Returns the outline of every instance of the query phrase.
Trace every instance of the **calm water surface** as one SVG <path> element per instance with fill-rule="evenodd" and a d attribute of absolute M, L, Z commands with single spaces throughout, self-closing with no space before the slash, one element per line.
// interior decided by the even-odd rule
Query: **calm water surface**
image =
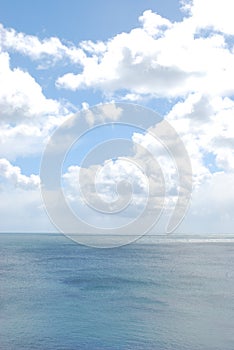
<path fill-rule="evenodd" d="M 60 235 L 0 234 L 0 350 L 39 349 L 44 350 L 103 349 L 203 350 L 234 350 L 234 243 L 204 243 L 136 244 L 114 249 L 96 249 L 80 246 Z"/>

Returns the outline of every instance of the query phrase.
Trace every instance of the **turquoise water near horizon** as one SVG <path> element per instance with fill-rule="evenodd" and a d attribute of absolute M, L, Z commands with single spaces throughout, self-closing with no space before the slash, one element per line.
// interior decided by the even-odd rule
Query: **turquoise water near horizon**
<path fill-rule="evenodd" d="M 234 338 L 234 242 L 200 242 L 186 243 L 182 241 L 175 242 L 161 241 L 157 244 L 132 244 L 123 247 L 110 249 L 95 249 L 76 244 L 62 235 L 42 234 L 15 234 L 0 234 L 0 350 L 37 349 L 50 350 L 101 349 L 204 350 L 233 350 Z"/>

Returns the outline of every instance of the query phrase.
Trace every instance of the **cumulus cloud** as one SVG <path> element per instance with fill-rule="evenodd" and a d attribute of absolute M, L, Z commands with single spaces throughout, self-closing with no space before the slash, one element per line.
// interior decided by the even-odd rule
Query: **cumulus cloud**
<path fill-rule="evenodd" d="M 136 204 L 142 206 L 147 195 L 148 189 L 147 178 L 131 159 L 127 160 L 119 157 L 116 161 L 108 160 L 102 165 L 91 166 L 88 168 L 81 168 L 77 166 L 70 166 L 67 171 L 63 176 L 66 185 L 65 189 L 71 201 L 82 200 L 82 197 L 87 199 L 88 202 L 94 206 L 98 204 L 99 200 L 104 202 L 111 206 L 111 203 L 117 202 L 119 195 L 127 197 L 129 194 L 126 187 L 121 188 L 121 182 L 123 186 L 129 184 L 130 186 L 131 196 L 133 196 L 131 200 Z"/>
<path fill-rule="evenodd" d="M 233 6 L 232 0 L 227 0 L 223 3 L 216 0 L 196 0 L 192 1 L 184 1 L 184 6 L 187 10 L 188 15 L 180 22 L 172 22 L 156 13 L 149 10 L 144 12 L 139 18 L 140 26 L 127 33 L 121 33 L 104 42 L 83 41 L 77 46 L 62 42 L 56 37 L 48 38 L 41 40 L 35 36 L 18 33 L 13 29 L 0 28 L 2 50 L 12 50 L 38 60 L 42 63 L 49 59 L 55 63 L 59 60 L 68 60 L 82 69 L 81 73 L 75 74 L 71 71 L 58 78 L 56 84 L 59 87 L 74 90 L 85 88 L 98 88 L 108 94 L 124 90 L 131 99 L 146 95 L 166 97 L 175 97 L 198 91 L 206 93 L 224 95 L 233 93 L 233 85 L 228 78 L 233 75 L 234 64 L 233 51 L 228 45 L 226 35 L 234 35 L 231 15 Z"/>
<path fill-rule="evenodd" d="M 2 52 L 0 54 L 0 123 L 1 130 L 0 137 L 1 148 L 0 151 L 0 157 L 9 157 L 13 159 L 19 155 L 23 156 L 37 153 L 41 150 L 46 139 L 52 130 L 62 122 L 69 112 L 61 103 L 55 100 L 46 98 L 42 91 L 41 87 L 29 73 L 24 71 L 19 68 L 11 69 L 10 64 L 10 58 L 8 53 Z"/>
<path fill-rule="evenodd" d="M 20 168 L 16 166 L 13 166 L 8 160 L 4 159 L 0 159 L 0 176 L 3 181 L 5 180 L 10 184 L 19 188 L 32 190 L 33 189 L 39 189 L 40 180 L 39 176 L 32 174 L 29 176 L 23 175 Z"/>
<path fill-rule="evenodd" d="M 167 29 L 172 27 L 172 24 L 168 19 L 164 18 L 156 13 L 154 13 L 150 10 L 148 10 L 143 13 L 143 15 L 139 17 L 139 20 L 142 24 L 143 29 L 150 35 L 155 37 L 155 36 L 159 37 L 163 35 L 163 32 Z"/>
<path fill-rule="evenodd" d="M 166 94 L 173 95 L 178 93 L 178 82 L 186 82 L 190 77 L 186 72 L 175 66 L 165 65 L 157 60 L 161 49 L 161 39 L 156 39 L 149 34 L 149 29 L 137 28 L 128 33 L 123 33 L 116 36 L 106 43 L 106 52 L 99 57 L 95 53 L 84 62 L 83 67 L 83 72 L 79 74 L 68 73 L 57 80 L 57 86 L 74 90 L 82 88 L 87 88 L 92 87 L 99 88 L 108 93 L 124 89 L 136 94 L 152 94 L 157 95 Z M 149 13 L 143 15 L 145 27 L 147 22 L 145 17 L 153 15 L 150 11 Z M 192 71 L 191 76 L 194 76 Z"/>
<path fill-rule="evenodd" d="M 172 22 L 151 11 L 145 11 L 139 19 L 142 26 L 134 29 L 127 33 L 119 34 L 102 44 L 107 48 L 101 52 L 94 52 L 80 64 L 83 70 L 80 74 L 68 73 L 58 78 L 56 86 L 73 90 L 85 88 L 97 88 L 102 90 L 106 93 L 113 93 L 122 90 L 126 91 L 128 96 L 148 95 L 156 97 L 168 97 L 185 96 L 190 93 L 197 91 L 214 95 L 218 94 L 225 95 L 232 94 L 234 89 L 229 77 L 233 75 L 234 59 L 234 54 L 227 44 L 225 36 L 226 32 L 218 32 L 211 29 L 208 33 L 201 33 L 197 20 L 197 16 L 192 9 L 198 6 L 195 2 L 190 12 L 190 17 L 185 17 L 182 22 Z M 228 1 L 227 11 L 231 12 L 231 2 Z M 202 13 L 214 13 L 211 11 L 201 11 Z"/>
<path fill-rule="evenodd" d="M 9 50 L 14 52 L 18 52 L 35 60 L 47 59 L 47 63 L 53 64 L 62 59 L 66 58 L 70 59 L 73 63 L 79 63 L 83 61 L 86 56 L 83 50 L 72 45 L 66 45 L 61 42 L 59 38 L 55 37 L 46 38 L 41 40 L 36 36 L 32 35 L 28 35 L 24 33 L 15 31 L 13 28 L 6 28 L 0 23 L 0 47 L 4 50 Z M 98 45 L 88 45 L 95 47 L 96 51 L 98 49 Z"/>
<path fill-rule="evenodd" d="M 41 115 L 50 114 L 55 115 L 59 113 L 60 107 L 59 103 L 53 99 L 48 99 L 43 95 L 41 87 L 30 74 L 18 68 L 12 70 L 10 67 L 10 61 L 9 54 L 5 53 L 0 53 L 0 78 L 1 82 L 0 89 L 0 119 L 8 122 L 17 122 L 17 120 L 21 120 L 27 118 L 36 118 Z"/>
<path fill-rule="evenodd" d="M 233 135 L 234 134 L 233 123 L 234 104 L 233 100 L 227 97 L 214 97 L 206 96 L 198 93 L 196 94 L 191 94 L 186 100 L 176 103 L 166 118 L 178 132 L 185 144 L 193 165 L 193 174 L 199 184 L 206 178 L 209 177 L 211 171 L 208 167 L 209 163 L 208 159 L 212 154 L 214 164 L 216 171 L 223 170 L 227 172 L 233 171 L 234 158 Z"/>
<path fill-rule="evenodd" d="M 163 206 L 164 199 L 163 194 L 163 184 L 161 179 L 158 175 L 158 171 L 157 167 L 153 169 L 153 164 L 151 167 L 146 175 L 139 166 L 135 160 L 130 157 L 128 159 L 120 157 L 114 161 L 111 159 L 107 160 L 104 164 L 100 165 L 91 166 L 87 168 L 81 168 L 77 166 L 71 166 L 63 176 L 64 183 L 63 190 L 67 201 L 72 209 L 80 219 L 92 225 L 96 225 L 103 228 L 107 227 L 116 228 L 130 223 L 137 219 L 140 215 L 144 215 L 144 210 L 150 216 L 156 220 Z M 149 171 L 150 169 L 153 171 L 150 175 Z"/>
<path fill-rule="evenodd" d="M 54 128 L 62 123 L 69 114 L 69 110 L 58 101 L 46 97 L 37 81 L 27 72 L 19 68 L 11 69 L 9 52 L 17 52 L 39 62 L 40 66 L 55 64 L 59 61 L 71 64 L 71 71 L 56 80 L 56 87 L 73 90 L 86 89 L 99 89 L 109 97 L 135 102 L 145 98 L 179 98 L 165 118 L 175 129 L 183 140 L 192 162 L 194 185 L 194 196 L 189 218 L 199 232 L 203 229 L 195 225 L 196 221 L 204 224 L 204 230 L 208 230 L 209 224 L 215 216 L 220 229 L 226 218 L 230 228 L 232 211 L 234 159 L 234 125 L 233 121 L 234 103 L 232 97 L 234 93 L 234 86 L 231 78 L 234 74 L 234 52 L 232 38 L 234 31 L 232 14 L 234 5 L 232 0 L 184 0 L 182 5 L 187 14 L 181 22 L 173 22 L 149 10 L 144 12 L 139 18 L 139 27 L 133 29 L 128 33 L 121 33 L 104 42 L 83 41 L 77 46 L 70 43 L 66 43 L 55 37 L 42 39 L 0 26 L 0 131 L 0 173 L 2 186 L 16 187 L 15 197 L 19 203 L 20 193 L 38 193 L 39 179 L 37 175 L 24 176 L 20 169 L 8 161 L 20 156 L 40 154 L 44 144 Z M 134 167 L 119 160 L 110 160 L 102 166 L 95 166 L 82 170 L 85 176 L 84 189 L 93 204 L 97 203 L 96 188 L 104 202 L 111 203 L 117 199 L 116 183 L 133 178 L 133 186 L 137 194 L 134 199 L 138 206 L 142 207 L 146 194 L 145 178 Z M 167 203 L 169 207 L 174 204 L 178 194 L 176 171 L 175 166 L 148 132 L 144 135 L 135 133 L 132 140 L 152 152 L 165 174 Z M 77 177 L 80 171 L 79 167 L 74 166 L 69 168 L 63 178 L 65 182 L 65 191 L 70 201 L 79 205 L 79 211 L 83 206 L 79 190 L 77 192 Z M 155 172 L 154 164 L 149 163 L 147 169 L 156 198 L 158 193 L 159 185 Z M 112 121 L 118 120 L 121 111 L 117 109 L 111 111 L 107 109 L 101 116 L 105 121 L 111 113 Z M 135 147 L 135 159 L 143 163 L 147 157 L 141 148 Z M 94 122 L 93 112 L 87 111 L 87 120 L 91 127 Z M 89 185 L 95 174 L 96 189 Z M 82 105 L 84 111 L 88 109 L 89 104 L 85 101 Z M 38 209 L 40 199 L 36 198 L 34 203 Z M 73 72 L 74 65 L 78 68 L 79 74 Z M 6 198 L 6 192 L 2 191 L 1 198 Z M 184 227 L 185 232 L 189 225 L 188 221 Z M 25 209 L 30 202 L 28 196 Z M 225 190 L 227 184 L 229 191 Z"/>
<path fill-rule="evenodd" d="M 223 1 L 217 0 L 183 0 L 183 7 L 185 11 L 189 12 L 192 17 L 195 24 L 198 29 L 208 29 L 212 28 L 212 29 L 223 33 L 229 35 L 234 35 L 233 17 L 232 14 L 234 10 L 234 4 L 232 0 L 221 0 Z"/>
<path fill-rule="evenodd" d="M 93 213 L 96 221 L 95 213 L 107 213 L 106 217 L 102 217 L 111 225 L 114 221 L 123 223 L 123 218 L 132 220 L 138 216 L 147 207 L 147 213 L 154 216 L 163 209 L 169 215 L 175 207 L 178 197 L 178 176 L 175 164 L 169 155 L 166 149 L 150 135 L 133 134 L 133 146 L 135 150 L 134 156 L 122 157 L 118 157 L 114 160 L 110 159 L 99 165 L 93 165 L 86 168 L 81 168 L 78 166 L 70 166 L 67 171 L 63 176 L 64 184 L 63 190 L 68 201 L 79 217 L 83 215 L 85 219 L 93 220 L 90 210 L 86 205 L 90 206 L 95 209 Z M 150 157 L 148 151 L 154 156 Z M 112 214 L 108 218 L 108 213 Z"/>

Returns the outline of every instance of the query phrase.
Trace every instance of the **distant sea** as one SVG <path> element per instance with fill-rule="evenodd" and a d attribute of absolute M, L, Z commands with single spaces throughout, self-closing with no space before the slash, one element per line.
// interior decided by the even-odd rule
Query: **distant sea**
<path fill-rule="evenodd" d="M 0 234 L 0 350 L 76 350 L 109 349 L 196 350 L 234 350 L 234 240 L 205 241 L 201 239 L 188 241 L 182 239 L 169 241 L 162 239 L 158 242 L 136 243 L 119 248 L 107 249 L 96 249 L 78 245 L 62 235 L 46 234 Z"/>

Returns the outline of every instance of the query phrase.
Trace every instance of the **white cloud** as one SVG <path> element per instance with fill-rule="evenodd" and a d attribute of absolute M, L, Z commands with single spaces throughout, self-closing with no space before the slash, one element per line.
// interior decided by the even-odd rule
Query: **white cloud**
<path fill-rule="evenodd" d="M 234 125 L 233 121 L 234 103 L 230 96 L 234 95 L 234 86 L 231 78 L 234 74 L 234 53 L 229 35 L 234 35 L 233 16 L 233 0 L 194 0 L 184 2 L 188 15 L 180 22 L 172 22 L 151 11 L 145 11 L 139 19 L 140 26 L 127 33 L 121 33 L 105 42 L 84 41 L 77 46 L 64 42 L 55 37 L 42 39 L 0 26 L 0 50 L 19 53 L 39 62 L 41 66 L 53 64 L 60 60 L 74 64 L 82 71 L 76 75 L 71 71 L 57 79 L 56 86 L 72 90 L 83 89 L 100 89 L 108 96 L 117 96 L 128 101 L 137 101 L 146 97 L 181 97 L 180 101 L 176 103 L 166 117 L 184 141 L 192 163 L 194 179 L 194 195 L 190 215 L 190 221 L 185 222 L 184 232 L 193 222 L 197 231 L 233 226 L 232 214 L 233 210 L 234 134 Z M 13 165 L 8 161 L 17 157 L 39 154 L 42 150 L 43 145 L 53 129 L 64 121 L 69 112 L 60 102 L 46 98 L 41 87 L 31 75 L 19 68 L 11 69 L 9 53 L 0 51 L 0 144 L 0 174 L 3 187 L 10 189 L 8 202 L 6 190 L 1 191 L 1 199 L 11 206 L 14 202 L 20 205 L 20 196 L 25 196 L 25 209 L 32 205 L 37 213 L 41 204 L 38 195 L 39 178 L 35 175 L 26 176 L 22 174 L 20 168 Z M 138 174 L 133 167 L 121 164 L 117 161 L 98 168 L 97 186 L 101 192 L 101 197 L 108 202 L 117 197 L 113 182 L 132 177 L 138 194 L 135 199 L 141 206 L 146 195 L 138 192 L 143 189 L 144 177 Z M 169 199 L 174 203 L 177 196 L 177 181 L 175 168 L 149 134 L 135 134 L 133 140 L 152 152 L 163 169 L 167 187 L 167 203 L 170 207 Z M 71 167 L 64 176 L 66 193 L 71 201 L 78 201 L 79 209 L 83 206 L 76 185 L 78 167 Z M 88 186 L 97 168 L 85 169 L 87 180 L 85 189 L 94 203 L 97 198 L 92 195 L 93 189 Z M 146 155 L 137 147 L 135 156 L 139 162 L 144 162 Z M 111 112 L 113 120 L 117 120 L 121 111 L 117 109 Z M 151 187 L 157 192 L 158 180 L 152 177 Z M 154 164 L 148 164 L 149 176 L 155 173 Z M 92 126 L 94 115 L 87 112 L 87 118 Z M 85 102 L 81 105 L 85 111 L 89 108 L 89 104 Z M 6 208 L 1 204 L 1 211 L 6 214 Z M 22 210 L 22 217 L 27 217 L 26 211 Z M 34 198 L 31 203 L 30 194 Z M 17 209 L 13 206 L 15 214 Z"/>
<path fill-rule="evenodd" d="M 173 126 L 180 136 L 184 143 L 189 154 L 193 170 L 193 191 L 191 207 L 185 221 L 177 230 L 177 232 L 192 232 L 208 233 L 233 232 L 233 216 L 234 166 L 234 143 L 233 139 L 234 131 L 233 127 L 234 101 L 227 97 L 214 97 L 197 93 L 190 95 L 183 101 L 176 103 L 165 119 Z M 175 201 L 177 193 L 177 180 L 175 176 L 175 169 L 169 158 L 165 156 L 154 138 L 149 134 L 134 134 L 133 140 L 141 145 L 153 153 L 162 168 L 168 190 L 166 199 L 171 201 L 171 207 Z M 138 157 L 144 157 L 144 155 L 138 154 Z"/>
<path fill-rule="evenodd" d="M 185 101 L 177 103 L 172 109 L 166 118 L 178 132 L 185 144 L 193 165 L 193 172 L 195 177 L 199 183 L 211 175 L 208 165 L 207 155 L 213 155 L 215 166 L 227 172 L 234 170 L 234 146 L 233 142 L 234 128 L 233 123 L 234 101 L 228 98 L 204 96 L 198 93 L 189 96 Z"/>
<path fill-rule="evenodd" d="M 24 71 L 19 68 L 11 69 L 10 64 L 10 59 L 8 53 L 0 53 L 0 125 L 1 129 L 0 138 L 1 147 L 0 152 L 0 157 L 9 157 L 12 159 L 19 155 L 26 155 L 38 153 L 42 148 L 45 141 L 51 131 L 63 121 L 68 112 L 67 108 L 63 106 L 58 101 L 46 98 L 42 91 L 41 87 L 29 73 Z"/>
<path fill-rule="evenodd" d="M 139 170 L 137 172 L 135 166 L 129 162 L 120 159 L 115 162 L 108 161 L 102 166 L 91 166 L 85 169 L 81 169 L 77 166 L 71 166 L 63 176 L 64 184 L 63 190 L 67 201 L 72 209 L 81 220 L 95 226 L 105 228 L 110 227 L 114 228 L 128 223 L 138 216 L 144 208 L 147 196 L 147 183 Z"/>
<path fill-rule="evenodd" d="M 217 0 L 184 0 L 184 8 L 191 14 L 193 19 L 198 29 L 212 28 L 217 31 L 219 31 L 228 35 L 234 35 L 233 17 L 234 5 L 233 0 L 221 0 L 223 1 Z"/>
<path fill-rule="evenodd" d="M 154 36 L 158 36 L 156 37 L 163 35 L 164 30 L 169 28 L 172 27 L 172 23 L 167 19 L 162 17 L 156 13 L 154 13 L 150 10 L 148 10 L 143 13 L 143 15 L 139 17 L 139 20 L 142 24 L 143 28 L 149 35 Z"/>
<path fill-rule="evenodd" d="M 66 58 L 70 59 L 73 63 L 79 63 L 83 61 L 86 57 L 84 51 L 80 48 L 78 48 L 73 45 L 66 45 L 61 42 L 59 38 L 55 37 L 46 38 L 41 41 L 37 36 L 24 34 L 25 33 L 17 32 L 13 28 L 5 29 L 1 23 L 0 25 L 0 46 L 4 50 L 9 50 L 14 52 L 18 52 L 35 60 L 47 59 L 46 62 L 52 64 L 59 60 Z M 98 50 L 98 45 L 94 46 L 96 50 Z"/>
<path fill-rule="evenodd" d="M 223 33 L 210 32 L 204 35 L 195 36 L 198 32 L 196 17 L 189 17 L 180 22 L 173 23 L 157 14 L 147 11 L 139 18 L 143 27 L 136 28 L 127 33 L 118 34 L 104 44 L 107 48 L 101 52 L 93 51 L 91 56 L 84 60 L 81 64 L 83 70 L 80 74 L 68 73 L 58 78 L 57 83 L 58 87 L 74 90 L 84 88 L 97 88 L 103 90 L 106 94 L 117 92 L 122 89 L 130 96 L 147 95 L 166 97 L 183 96 L 192 92 L 199 92 L 224 95 L 234 93 L 234 88 L 230 78 L 234 73 L 234 55 L 227 45 Z"/>
<path fill-rule="evenodd" d="M 81 88 L 99 88 L 109 93 L 122 89 L 126 89 L 136 94 L 152 94 L 159 95 L 167 93 L 171 95 L 177 94 L 178 86 L 178 82 L 184 81 L 188 78 L 187 73 L 182 71 L 175 66 L 171 67 L 160 64 L 157 60 L 161 47 L 160 41 L 152 37 L 144 29 L 138 28 L 132 30 L 129 34 L 123 33 L 116 36 L 106 43 L 107 47 L 106 52 L 98 59 L 96 54 L 88 58 L 83 65 L 83 72 L 79 74 L 68 73 L 57 80 L 57 86 L 74 90 Z"/>
<path fill-rule="evenodd" d="M 10 67 L 10 61 L 8 53 L 0 53 L 0 78 L 1 82 L 0 87 L 0 116 L 1 120 L 13 122 L 17 122 L 17 118 L 21 120 L 27 118 L 36 118 L 41 115 L 49 115 L 47 114 L 57 115 L 61 107 L 57 101 L 50 99 L 46 99 L 42 92 L 42 88 L 41 87 L 30 74 L 18 68 L 12 70 Z"/>
<path fill-rule="evenodd" d="M 147 207 L 147 213 L 154 216 L 158 214 L 159 210 L 164 209 L 167 214 L 173 211 L 178 195 L 178 180 L 174 163 L 168 159 L 168 155 L 167 151 L 162 151 L 156 142 L 152 142 L 152 139 L 136 133 L 133 138 L 134 143 L 142 146 L 139 150 L 136 146 L 134 158 L 130 156 L 126 158 L 118 157 L 115 161 L 111 160 L 107 160 L 104 164 L 91 166 L 87 168 L 81 168 L 77 166 L 73 166 L 69 167 L 67 172 L 63 175 L 64 185 L 63 189 L 67 200 L 77 215 L 90 223 L 98 222 L 100 227 L 102 227 L 102 217 L 107 226 L 116 225 L 120 223 L 125 224 L 132 220 L 136 219 Z M 156 157 L 155 161 L 151 157 L 150 159 L 147 151 L 143 152 L 143 147 L 153 153 Z M 85 203 L 96 209 L 91 211 Z M 163 173 L 162 178 L 157 162 L 159 164 Z M 104 216 L 100 213 L 104 211 L 108 213 Z M 163 176 L 165 177 L 165 189 Z M 156 154 L 160 154 L 159 158 Z"/>
<path fill-rule="evenodd" d="M 43 207 L 40 192 L 39 190 L 40 180 L 39 176 L 32 174 L 29 176 L 24 175 L 19 167 L 13 165 L 6 159 L 0 159 L 0 212 L 1 232 L 52 232 L 57 231 L 50 222 Z"/>
<path fill-rule="evenodd" d="M 147 150 L 151 153 L 161 169 L 165 180 L 165 184 L 166 198 L 167 204 L 172 198 L 174 202 L 177 197 L 177 186 L 178 176 L 175 164 L 173 160 L 167 150 L 162 144 L 162 143 L 149 133 L 144 134 L 134 133 L 132 139 L 135 144 L 142 146 L 139 148 L 135 146 L 135 158 L 140 160 L 144 163 L 147 162 L 148 154 Z M 155 163 L 148 162 L 148 166 L 147 170 L 148 176 L 153 177 L 158 173 L 155 167 Z M 157 180 L 155 177 L 155 185 L 157 185 Z"/>
<path fill-rule="evenodd" d="M 179 96 L 198 91 L 213 94 L 232 94 L 234 90 L 229 78 L 234 72 L 234 55 L 226 43 L 226 35 L 233 32 L 232 17 L 233 0 L 225 0 L 225 3 L 215 0 L 202 1 L 195 0 L 187 4 L 190 16 L 185 18 L 180 22 L 171 22 L 167 19 L 149 10 L 144 12 L 139 18 L 141 26 L 132 30 L 128 33 L 122 33 L 117 35 L 105 42 L 93 42 L 89 40 L 82 42 L 77 46 L 62 42 L 56 37 L 48 38 L 41 40 L 35 36 L 18 33 L 13 29 L 6 29 L 1 25 L 0 29 L 2 49 L 16 51 L 35 59 L 39 60 L 41 65 L 60 60 L 70 61 L 83 69 L 81 73 L 77 74 L 70 72 L 58 78 L 56 86 L 73 90 L 84 88 L 97 88 L 102 90 L 108 95 L 123 89 L 132 101 L 132 96 L 147 95 L 169 97 Z M 206 33 L 201 32 L 200 29 L 208 29 Z"/>
<path fill-rule="evenodd" d="M 4 159 L 0 159 L 0 176 L 3 181 L 5 180 L 10 184 L 16 187 L 18 187 L 26 190 L 39 189 L 40 180 L 39 176 L 32 174 L 29 176 L 23 175 L 20 168 L 16 166 L 13 166 L 8 160 Z"/>
<path fill-rule="evenodd" d="M 97 165 L 82 169 L 77 166 L 70 166 L 67 172 L 63 176 L 66 185 L 64 189 L 71 201 L 82 200 L 83 196 L 91 203 L 95 206 L 101 200 L 107 203 L 108 205 L 118 200 L 118 190 L 122 190 L 118 186 L 122 181 L 128 182 L 131 186 L 132 195 L 133 195 L 132 199 L 135 204 L 142 206 L 144 203 L 148 190 L 148 181 L 145 175 L 132 159 L 127 160 L 119 157 L 116 161 L 108 160 L 102 165 Z M 121 192 L 121 196 L 128 196 L 127 190 L 126 192 Z M 83 195 L 81 193 L 82 190 Z"/>

